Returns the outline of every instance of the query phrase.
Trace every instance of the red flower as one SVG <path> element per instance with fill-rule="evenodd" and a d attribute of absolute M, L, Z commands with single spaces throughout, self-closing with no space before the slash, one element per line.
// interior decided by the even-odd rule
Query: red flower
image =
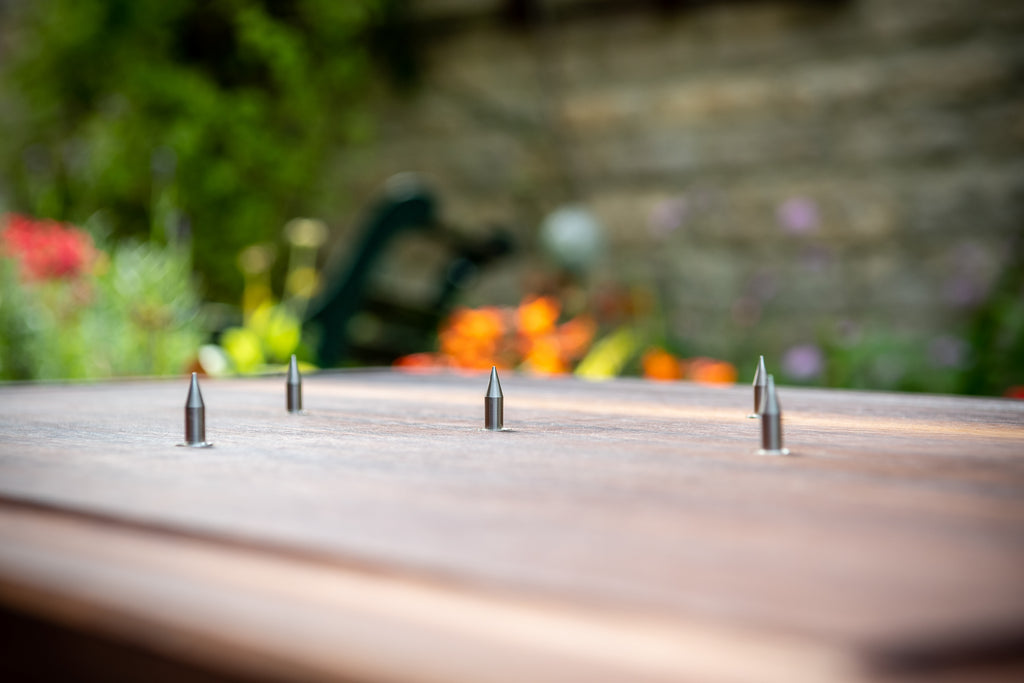
<path fill-rule="evenodd" d="M 1019 399 L 1024 399 L 1024 385 L 1014 385 L 1007 388 L 1004 393 L 1004 396 L 1008 398 Z"/>
<path fill-rule="evenodd" d="M 22 278 L 29 281 L 60 278 L 73 279 L 86 272 L 95 258 L 96 251 L 89 234 L 79 229 L 50 220 L 35 221 L 28 217 L 17 214 L 9 214 L 6 218 L 6 227 L 0 235 L 0 253 L 12 257 L 20 263 Z"/>
<path fill-rule="evenodd" d="M 406 355 L 398 358 L 393 361 L 393 367 L 412 373 L 428 373 L 437 371 L 447 366 L 447 360 L 443 355 L 425 352 Z"/>

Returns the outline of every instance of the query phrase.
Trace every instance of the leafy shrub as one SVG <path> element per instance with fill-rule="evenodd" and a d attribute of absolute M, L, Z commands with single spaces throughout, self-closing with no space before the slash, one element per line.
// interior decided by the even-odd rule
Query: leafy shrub
<path fill-rule="evenodd" d="M 224 263 L 244 245 L 274 238 L 276 229 L 301 206 L 338 199 L 324 172 L 329 156 L 347 142 L 364 136 L 369 127 L 365 93 L 370 81 L 367 33 L 377 2 L 324 0 L 191 2 L 180 0 L 39 0 L 6 8 L 10 54 L 0 55 L 5 78 L 1 101 L 0 173 L 9 206 L 56 219 L 80 222 L 103 209 L 116 236 L 163 239 L 191 231 L 196 265 L 212 300 L 234 301 L 241 287 L 235 271 Z"/>
<path fill-rule="evenodd" d="M 119 375 L 153 375 L 181 373 L 193 360 L 203 336 L 198 316 L 199 304 L 186 249 L 145 243 L 122 243 L 108 252 L 94 247 L 90 235 L 72 226 L 11 215 L 0 237 L 0 379 L 98 378 Z"/>

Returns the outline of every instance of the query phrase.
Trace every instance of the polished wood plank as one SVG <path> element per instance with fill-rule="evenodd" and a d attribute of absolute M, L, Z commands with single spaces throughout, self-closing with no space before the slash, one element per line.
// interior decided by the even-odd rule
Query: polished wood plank
<path fill-rule="evenodd" d="M 337 564 L 191 537 L 18 505 L 0 504 L 0 536 L 5 542 L 0 561 L 0 601 L 74 625 L 126 640 L 140 641 L 175 658 L 227 674 L 264 679 L 411 681 L 674 681 L 702 678 L 739 681 L 854 680 L 856 664 L 847 653 L 799 639 L 577 606 L 352 569 Z M 738 660 L 730 655 L 739 649 L 748 655 Z"/>
<path fill-rule="evenodd" d="M 179 449 L 185 381 L 0 387 L 0 496 L 252 548 L 260 552 L 521 600 L 551 601 L 567 609 L 597 609 L 635 617 L 771 636 L 854 654 L 866 669 L 970 658 L 995 643 L 1010 651 L 1024 640 L 1024 404 L 1003 400 L 780 388 L 790 458 L 757 457 L 758 424 L 748 418 L 751 390 L 622 380 L 605 383 L 504 377 L 507 433 L 481 431 L 485 376 L 323 373 L 305 379 L 306 416 L 285 414 L 283 378 L 203 381 L 210 450 Z"/>

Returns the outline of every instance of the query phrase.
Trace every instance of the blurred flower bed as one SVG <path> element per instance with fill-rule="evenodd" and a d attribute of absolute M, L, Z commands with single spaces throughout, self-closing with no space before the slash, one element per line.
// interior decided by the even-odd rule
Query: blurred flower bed
<path fill-rule="evenodd" d="M 161 246 L 151 243 L 123 243 L 109 247 L 96 244 L 90 233 L 71 225 L 12 214 L 0 217 L 0 380 L 72 379 L 181 373 L 187 369 L 203 336 L 199 318 L 199 297 L 192 283 L 191 266 L 185 247 Z"/>
<path fill-rule="evenodd" d="M 278 249 L 267 242 L 242 249 L 236 263 L 245 283 L 239 307 L 202 303 L 197 289 L 187 244 L 111 242 L 92 236 L 104 231 L 11 213 L 0 218 L 0 380 L 101 378 L 117 376 L 178 374 L 194 369 L 215 375 L 278 372 L 294 352 L 308 371 L 315 360 L 303 321 L 322 280 L 317 254 L 328 238 L 326 224 L 304 217 L 287 223 L 284 230 L 287 258 L 279 296 L 275 295 L 271 277 Z M 693 381 L 716 386 L 749 381 L 755 358 L 713 358 L 690 352 L 685 340 L 668 333 L 667 314 L 654 288 L 614 285 L 590 291 L 550 281 L 539 288 L 546 293 L 526 296 L 517 306 L 457 307 L 438 329 L 436 349 L 399 357 L 393 365 L 408 372 L 487 371 L 492 365 L 535 375 L 576 375 L 590 380 L 633 375 L 660 381 Z M 961 334 L 947 334 L 924 340 L 902 338 L 842 321 L 824 326 L 817 339 L 792 344 L 768 363 L 782 382 L 816 386 L 984 394 L 1023 398 L 1024 310 L 1017 273 L 1013 272 L 981 303 Z"/>
<path fill-rule="evenodd" d="M 581 313 L 563 320 L 561 303 L 555 296 L 528 296 L 517 307 L 500 307 L 460 308 L 451 315 L 439 331 L 439 350 L 408 355 L 396 360 L 394 366 L 409 371 L 431 371 L 445 369 L 468 371 L 485 371 L 493 365 L 501 369 L 514 369 L 536 375 L 561 375 L 571 373 L 590 379 L 604 379 L 624 374 L 639 374 L 651 380 L 672 380 L 687 379 L 709 384 L 733 384 L 737 378 L 736 368 L 729 362 L 707 358 L 682 359 L 659 347 L 646 345 L 637 325 L 622 325 L 597 340 L 599 326 L 593 314 Z"/>
<path fill-rule="evenodd" d="M 237 264 L 244 281 L 240 313 L 241 318 L 226 325 L 216 336 L 216 343 L 208 343 L 197 349 L 198 368 L 211 375 L 248 374 L 279 371 L 295 353 L 304 372 L 315 367 L 310 361 L 312 344 L 304 336 L 303 322 L 308 304 L 321 284 L 321 273 L 316 269 L 317 252 L 327 239 L 327 226 L 321 221 L 308 218 L 296 218 L 285 224 L 284 235 L 288 249 L 287 269 L 284 279 L 283 294 L 280 299 L 274 295 L 271 274 L 277 255 L 275 246 L 268 243 L 250 245 L 239 253 Z"/>

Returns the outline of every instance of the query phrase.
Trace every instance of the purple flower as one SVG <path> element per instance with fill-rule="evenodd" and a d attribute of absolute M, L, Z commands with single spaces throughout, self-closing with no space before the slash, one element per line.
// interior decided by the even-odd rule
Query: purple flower
<path fill-rule="evenodd" d="M 862 336 L 862 331 L 860 326 L 855 321 L 843 318 L 836 322 L 835 327 L 835 332 L 838 342 L 846 346 L 852 346 L 859 342 Z"/>
<path fill-rule="evenodd" d="M 963 241 L 956 245 L 952 250 L 952 257 L 954 263 L 961 272 L 969 272 L 984 269 L 989 260 L 985 248 L 973 241 Z"/>
<path fill-rule="evenodd" d="M 971 308 L 981 303 L 987 295 L 986 275 L 990 269 L 989 260 L 984 249 L 979 244 L 972 242 L 962 242 L 950 250 L 950 273 L 943 286 L 943 295 L 948 304 L 960 308 Z"/>
<path fill-rule="evenodd" d="M 984 300 L 986 293 L 984 285 L 970 275 L 963 274 L 949 278 L 944 284 L 944 297 L 949 304 L 959 308 L 970 308 L 979 304 Z"/>
<path fill-rule="evenodd" d="M 745 327 L 750 327 L 756 324 L 760 319 L 762 311 L 761 303 L 758 299 L 748 296 L 743 296 L 734 300 L 731 309 L 732 318 L 736 324 Z"/>
<path fill-rule="evenodd" d="M 774 272 L 767 270 L 762 270 L 752 275 L 746 284 L 746 294 L 763 302 L 770 300 L 777 294 L 779 287 L 779 278 Z"/>
<path fill-rule="evenodd" d="M 906 374 L 906 368 L 905 363 L 898 355 L 889 353 L 880 355 L 874 358 L 869 368 L 869 372 L 876 388 L 888 387 L 892 387 L 898 383 Z"/>
<path fill-rule="evenodd" d="M 819 226 L 819 213 L 817 205 L 813 200 L 801 197 L 793 197 L 780 204 L 776 211 L 778 223 L 785 231 L 791 234 L 806 234 L 816 231 Z"/>
<path fill-rule="evenodd" d="M 782 368 L 788 376 L 798 380 L 812 380 L 817 378 L 822 374 L 824 367 L 824 355 L 821 349 L 813 344 L 800 344 L 792 347 L 785 352 L 782 361 Z"/>
<path fill-rule="evenodd" d="M 830 268 L 833 262 L 833 254 L 827 247 L 820 245 L 806 247 L 801 256 L 801 261 L 804 268 L 811 272 L 825 272 Z"/>
<path fill-rule="evenodd" d="M 953 368 L 960 367 L 964 362 L 967 351 L 967 345 L 964 340 L 948 335 L 943 335 L 931 340 L 928 349 L 928 355 L 931 362 L 934 366 L 944 368 Z"/>
<path fill-rule="evenodd" d="M 663 239 L 676 230 L 684 223 L 689 211 L 689 205 L 686 197 L 679 197 L 660 201 L 652 208 L 649 218 L 649 230 L 654 237 Z"/>

